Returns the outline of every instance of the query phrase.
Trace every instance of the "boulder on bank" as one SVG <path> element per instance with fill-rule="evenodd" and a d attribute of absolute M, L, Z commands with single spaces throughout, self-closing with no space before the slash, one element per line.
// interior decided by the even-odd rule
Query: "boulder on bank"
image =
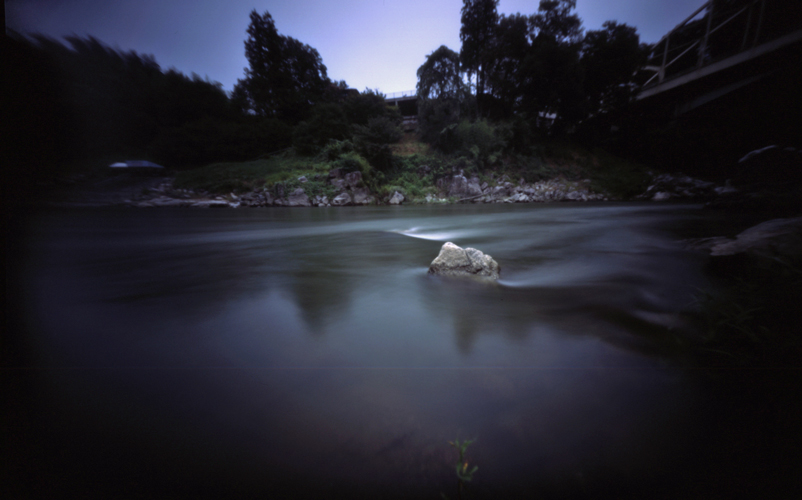
<path fill-rule="evenodd" d="M 445 276 L 475 276 L 488 278 L 496 281 L 499 277 L 500 268 L 498 264 L 491 256 L 472 248 L 468 248 L 464 249 L 450 242 L 446 242 L 442 247 L 439 254 L 431 263 L 428 272 L 430 274 Z"/>
<path fill-rule="evenodd" d="M 332 199 L 331 204 L 333 206 L 344 206 L 352 204 L 352 200 L 350 195 L 346 192 L 342 192 Z"/>
<path fill-rule="evenodd" d="M 308 195 L 307 196 L 302 188 L 297 188 L 294 192 L 289 195 L 288 200 L 288 206 L 292 207 L 296 207 L 300 206 L 307 207 L 311 206 L 311 204 Z"/>
<path fill-rule="evenodd" d="M 404 195 L 397 191 L 395 191 L 393 195 L 389 200 L 389 204 L 392 205 L 399 205 L 403 202 L 405 198 Z"/>
<path fill-rule="evenodd" d="M 348 172 L 350 173 L 345 174 L 344 179 L 345 183 L 349 188 L 354 189 L 358 187 L 362 184 L 362 175 L 360 171 Z"/>
<path fill-rule="evenodd" d="M 787 219 L 778 219 L 767 221 L 752 227 L 738 234 L 736 239 L 721 238 L 711 242 L 710 249 L 711 256 L 727 256 L 744 253 L 769 257 L 788 257 L 795 258 L 802 254 L 802 217 Z"/>
<path fill-rule="evenodd" d="M 356 205 L 368 205 L 373 204 L 375 200 L 367 188 L 355 188 L 353 191 L 353 203 Z"/>

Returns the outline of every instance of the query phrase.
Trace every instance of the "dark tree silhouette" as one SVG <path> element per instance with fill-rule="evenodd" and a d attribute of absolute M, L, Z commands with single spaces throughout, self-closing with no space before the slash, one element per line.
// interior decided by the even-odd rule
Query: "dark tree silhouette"
<path fill-rule="evenodd" d="M 637 90 L 634 80 L 634 73 L 645 64 L 648 47 L 640 44 L 636 28 L 613 21 L 608 21 L 603 24 L 603 30 L 588 31 L 583 39 L 581 63 L 585 73 L 584 84 L 591 112 L 608 111 L 618 108 L 630 102 Z"/>
<path fill-rule="evenodd" d="M 541 0 L 539 4 L 538 12 L 532 16 L 532 22 L 536 36 L 547 36 L 555 40 L 560 43 L 566 43 L 570 44 L 579 42 L 581 36 L 582 30 L 581 26 L 582 22 L 578 15 L 572 12 L 576 7 L 576 0 Z"/>
<path fill-rule="evenodd" d="M 495 35 L 498 19 L 497 6 L 499 0 L 463 0 L 460 35 L 462 46 L 460 54 L 460 59 L 464 69 L 471 74 L 476 74 L 476 92 L 478 96 L 484 93 L 486 82 L 486 73 L 490 55 L 487 49 L 489 44 Z"/>
<path fill-rule="evenodd" d="M 283 119 L 294 123 L 304 118 L 313 104 L 321 102 L 330 84 L 325 67 L 317 50 L 293 38 L 279 34 L 269 11 L 260 16 L 255 10 L 250 13 L 250 24 L 247 31 L 248 37 L 245 43 L 245 51 L 250 67 L 245 69 L 245 78 L 238 81 L 234 93 L 239 103 L 258 115 Z"/>
<path fill-rule="evenodd" d="M 425 62 L 417 70 L 418 82 L 417 87 L 419 128 L 424 139 L 429 142 L 436 141 L 439 133 L 446 126 L 459 120 L 461 112 L 461 107 L 469 92 L 463 81 L 460 69 L 460 59 L 458 54 L 445 46 L 441 46 L 436 50 L 428 55 Z"/>
<path fill-rule="evenodd" d="M 498 106 L 494 107 L 488 115 L 504 118 L 510 117 L 515 110 L 523 91 L 521 68 L 530 48 L 529 37 L 531 33 L 531 27 L 528 17 L 520 14 L 515 14 L 508 16 L 502 15 L 499 19 L 495 37 L 488 43 L 487 85 Z"/>

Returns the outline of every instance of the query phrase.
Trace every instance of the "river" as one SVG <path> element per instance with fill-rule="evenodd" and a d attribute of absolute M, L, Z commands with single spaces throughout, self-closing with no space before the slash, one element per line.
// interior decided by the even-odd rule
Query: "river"
<path fill-rule="evenodd" d="M 785 431 L 798 422 L 798 404 L 789 408 L 775 382 L 754 382 L 762 373 L 722 373 L 686 363 L 672 348 L 693 332 L 683 313 L 695 308 L 694 296 L 712 285 L 704 273 L 704 256 L 685 250 L 680 239 L 721 230 L 721 220 L 695 205 L 610 203 L 240 210 L 73 210 L 36 214 L 25 224 L 21 258 L 13 263 L 20 283 L 18 302 L 26 355 L 2 370 L 13 394 L 6 473 L 12 492 L 26 498 L 57 498 L 69 491 L 86 498 L 442 498 L 606 498 L 729 498 L 797 488 Z M 427 267 L 446 240 L 490 254 L 501 265 L 501 281 L 494 285 L 427 276 Z M 479 469 L 460 492 L 454 468 L 458 456 L 447 441 L 473 439 L 465 458 Z"/>

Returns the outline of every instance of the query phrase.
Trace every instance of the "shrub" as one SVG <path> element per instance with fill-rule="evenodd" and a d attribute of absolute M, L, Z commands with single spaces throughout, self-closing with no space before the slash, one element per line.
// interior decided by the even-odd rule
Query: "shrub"
<path fill-rule="evenodd" d="M 367 160 L 356 152 L 347 152 L 341 155 L 338 159 L 331 163 L 332 168 L 339 168 L 346 172 L 360 171 L 365 176 L 369 176 L 372 170 L 370 165 Z"/>
<path fill-rule="evenodd" d="M 323 160 L 331 162 L 336 160 L 345 153 L 352 152 L 355 150 L 353 143 L 348 140 L 330 140 L 323 149 L 320 156 Z"/>
<path fill-rule="evenodd" d="M 386 116 L 379 117 L 370 119 L 367 126 L 357 126 L 354 138 L 357 148 L 362 155 L 368 159 L 370 163 L 380 170 L 387 171 L 392 165 L 392 151 L 389 145 L 397 142 L 403 137 L 403 133 L 396 123 Z"/>
<path fill-rule="evenodd" d="M 387 106 L 385 100 L 385 96 L 377 90 L 367 89 L 361 93 L 349 96 L 343 103 L 343 107 L 348 120 L 354 125 L 366 126 L 371 119 L 384 116 L 387 111 Z"/>
<path fill-rule="evenodd" d="M 326 103 L 315 106 L 313 114 L 308 121 L 302 122 L 296 126 L 293 136 L 293 146 L 299 154 L 311 156 L 320 152 L 330 140 L 344 140 L 350 136 L 350 126 L 343 110 L 338 104 Z"/>
<path fill-rule="evenodd" d="M 440 133 L 437 146 L 446 153 L 456 153 L 486 163 L 494 152 L 499 152 L 504 148 L 505 144 L 502 134 L 497 133 L 496 128 L 483 119 L 472 123 L 467 121 L 452 124 L 444 128 Z"/>

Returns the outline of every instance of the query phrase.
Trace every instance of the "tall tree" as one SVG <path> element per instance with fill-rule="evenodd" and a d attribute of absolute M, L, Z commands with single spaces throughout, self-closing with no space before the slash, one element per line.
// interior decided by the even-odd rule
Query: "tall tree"
<path fill-rule="evenodd" d="M 521 67 L 530 47 L 529 39 L 531 28 L 528 17 L 520 14 L 514 14 L 509 16 L 501 15 L 499 19 L 495 36 L 488 45 L 489 54 L 487 72 L 487 83 L 494 97 L 503 110 L 503 115 L 508 116 L 513 112 L 523 92 L 522 83 Z"/>
<path fill-rule="evenodd" d="M 640 44 L 636 28 L 613 21 L 606 21 L 602 30 L 588 31 L 583 39 L 581 63 L 585 72 L 584 86 L 591 108 L 591 112 L 608 111 L 628 103 L 634 96 L 637 87 L 633 84 L 634 74 L 646 61 L 647 46 Z"/>
<path fill-rule="evenodd" d="M 460 63 L 459 54 L 445 46 L 441 46 L 429 55 L 417 71 L 418 81 L 417 87 L 419 126 L 424 140 L 428 142 L 435 142 L 441 130 L 446 126 L 460 120 L 461 106 L 469 92 L 464 83 L 460 69 Z"/>
<path fill-rule="evenodd" d="M 539 119 L 551 114 L 555 116 L 556 131 L 566 128 L 585 116 L 582 69 L 579 63 L 580 52 L 581 20 L 573 11 L 576 6 L 576 0 L 540 0 L 538 12 L 530 18 L 532 29 L 532 43 L 521 69 L 524 90 L 522 104 L 532 118 Z"/>
<path fill-rule="evenodd" d="M 576 0 L 541 0 L 539 4 L 538 12 L 532 16 L 531 21 L 535 31 L 535 36 L 547 36 L 562 44 L 577 44 L 580 40 L 582 30 L 581 26 L 582 22 L 578 15 L 572 12 L 576 7 Z"/>
<path fill-rule="evenodd" d="M 477 96 L 484 93 L 486 82 L 486 72 L 490 55 L 488 51 L 488 45 L 494 37 L 498 20 L 497 6 L 499 0 L 463 0 L 463 6 L 461 10 L 461 23 L 460 38 L 462 45 L 460 55 L 460 59 L 463 66 L 469 73 L 476 75 L 476 86 Z"/>
<path fill-rule="evenodd" d="M 261 16 L 254 9 L 250 15 L 250 24 L 247 31 L 248 37 L 245 43 L 245 51 L 250 67 L 245 69 L 245 78 L 238 81 L 234 94 L 240 103 L 244 103 L 257 115 L 276 117 L 294 122 L 302 119 L 312 105 L 321 101 L 330 83 L 327 75 L 327 71 L 317 50 L 293 38 L 281 35 L 277 31 L 273 18 L 267 11 Z"/>
<path fill-rule="evenodd" d="M 463 81 L 461 76 L 459 55 L 444 45 L 425 57 L 426 61 L 417 70 L 418 81 L 417 88 L 418 99 L 460 98 L 460 94 L 463 90 Z"/>

